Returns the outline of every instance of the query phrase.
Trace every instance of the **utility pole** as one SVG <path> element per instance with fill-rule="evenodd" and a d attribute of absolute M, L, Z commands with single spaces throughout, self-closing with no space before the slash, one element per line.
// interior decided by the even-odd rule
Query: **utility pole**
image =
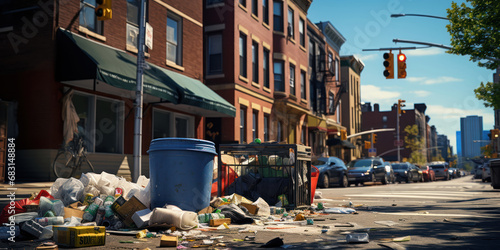
<path fill-rule="evenodd" d="M 133 158 L 134 164 L 133 181 L 136 182 L 141 174 L 142 145 L 142 130 L 143 108 L 143 75 L 145 60 L 144 61 L 145 27 L 145 18 L 146 4 L 145 0 L 141 0 L 140 3 L 139 22 L 139 26 L 137 64 L 137 78 L 136 91 L 135 110 L 134 133 L 134 137 Z"/>
<path fill-rule="evenodd" d="M 401 147 L 400 138 L 400 124 L 399 124 L 401 113 L 405 113 L 405 111 L 402 111 L 401 108 L 404 107 L 405 107 L 405 100 L 399 99 L 398 98 L 397 115 L 397 158 L 399 163 L 400 161 L 400 145 Z"/>

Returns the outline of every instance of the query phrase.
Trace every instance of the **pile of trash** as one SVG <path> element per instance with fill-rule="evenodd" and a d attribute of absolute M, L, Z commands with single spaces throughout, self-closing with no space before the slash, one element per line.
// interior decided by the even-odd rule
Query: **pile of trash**
<path fill-rule="evenodd" d="M 352 213 L 356 210 L 349 208 L 324 208 L 321 203 L 306 210 L 298 210 L 286 211 L 281 201 L 271 207 L 262 197 L 252 201 L 238 194 L 222 197 L 216 197 L 212 199 L 209 206 L 199 211 L 185 211 L 172 204 L 166 204 L 162 207 L 150 208 L 150 186 L 149 179 L 144 176 L 140 176 L 137 182 L 133 183 L 109 173 L 103 172 L 101 174 L 91 173 L 84 173 L 80 179 L 72 178 L 67 179 L 61 178 L 57 179 L 49 190 L 41 190 L 38 194 L 6 206 L 0 214 L 0 221 L 4 226 L 2 230 L 2 240 L 21 239 L 38 239 L 42 240 L 53 239 L 57 245 L 71 247 L 78 247 L 104 245 L 106 234 L 126 230 L 137 229 L 137 238 L 152 237 L 161 237 L 162 246 L 171 246 L 175 240 L 176 247 L 179 238 L 198 237 L 204 231 L 229 229 L 230 224 L 268 226 L 264 229 L 277 229 L 276 225 L 292 224 L 301 225 L 313 225 L 313 220 L 309 219 L 317 210 L 326 213 Z M 79 239 L 86 236 L 86 240 Z"/>

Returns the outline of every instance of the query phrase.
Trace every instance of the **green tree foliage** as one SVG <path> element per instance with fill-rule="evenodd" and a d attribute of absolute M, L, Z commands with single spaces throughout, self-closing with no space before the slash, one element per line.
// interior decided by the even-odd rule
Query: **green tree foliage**
<path fill-rule="evenodd" d="M 479 67 L 485 67 L 493 70 L 500 66 L 500 48 L 499 44 L 500 40 L 500 1 L 496 0 L 467 0 L 467 3 L 458 4 L 453 2 L 451 8 L 447 9 L 448 17 L 451 23 L 446 27 L 451 36 L 451 42 L 452 48 L 448 53 L 460 55 L 469 55 L 471 60 L 478 63 Z"/>
<path fill-rule="evenodd" d="M 428 161 L 426 160 L 425 143 L 424 138 L 420 138 L 418 127 L 415 123 L 414 125 L 409 125 L 403 130 L 406 134 L 404 139 L 405 143 L 405 147 L 410 149 L 412 151 L 408 160 L 410 162 L 416 164 L 424 164 Z"/>
<path fill-rule="evenodd" d="M 484 101 L 485 108 L 486 107 L 491 107 L 494 109 L 500 109 L 500 84 L 496 84 L 491 82 L 484 84 L 481 82 L 480 86 L 476 89 L 474 91 L 475 95 L 478 100 L 480 100 Z"/>

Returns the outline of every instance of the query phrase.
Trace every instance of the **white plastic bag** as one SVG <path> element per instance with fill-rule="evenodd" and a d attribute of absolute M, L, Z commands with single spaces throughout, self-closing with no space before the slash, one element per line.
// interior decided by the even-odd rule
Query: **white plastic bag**
<path fill-rule="evenodd" d="M 138 179 L 136 183 L 141 187 L 146 187 L 149 183 L 150 180 L 146 177 L 143 175 L 141 175 Z"/>
<path fill-rule="evenodd" d="M 62 197 L 60 193 L 60 190 L 61 186 L 69 179 L 63 178 L 58 178 L 51 187 L 50 190 L 50 194 L 56 199 L 61 199 Z"/>
<path fill-rule="evenodd" d="M 260 197 L 251 205 L 254 205 L 258 207 L 259 208 L 256 215 L 259 216 L 269 216 L 270 214 L 270 207 L 268 203 L 263 199 Z"/>
<path fill-rule="evenodd" d="M 119 180 L 117 176 L 103 171 L 101 174 L 101 177 L 99 181 L 98 180 L 98 185 L 99 187 L 106 186 L 112 187 L 114 191 L 114 189 L 118 183 Z"/>
<path fill-rule="evenodd" d="M 79 201 L 82 197 L 83 195 L 84 187 L 83 183 L 79 180 L 72 177 L 66 181 L 61 187 L 59 191 L 60 195 L 61 195 L 61 199 L 65 206 L 67 206 L 75 202 Z"/>
<path fill-rule="evenodd" d="M 137 192 L 133 195 L 135 196 L 147 207 L 149 208 L 151 203 L 150 198 L 150 183 L 148 182 L 147 186 L 144 188 L 142 188 Z"/>
<path fill-rule="evenodd" d="M 98 181 L 101 178 L 99 174 L 91 173 L 93 172 L 89 172 L 81 175 L 80 180 L 85 187 L 86 187 L 89 185 L 97 186 L 98 185 Z"/>
<path fill-rule="evenodd" d="M 152 213 L 149 223 L 149 225 L 162 224 L 167 224 L 178 228 L 184 230 L 189 230 L 195 228 L 198 224 L 198 216 L 195 212 L 164 208 L 155 208 Z"/>

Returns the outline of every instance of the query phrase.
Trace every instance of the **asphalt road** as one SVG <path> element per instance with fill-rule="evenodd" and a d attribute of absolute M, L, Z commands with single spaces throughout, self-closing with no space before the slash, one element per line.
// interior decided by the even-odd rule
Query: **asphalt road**
<path fill-rule="evenodd" d="M 352 248 L 363 249 L 430 249 L 497 249 L 500 244 L 500 190 L 495 190 L 487 183 L 483 183 L 479 180 L 473 180 L 471 175 L 458 179 L 428 183 L 411 183 L 383 185 L 379 184 L 345 188 L 318 189 L 322 194 L 323 199 L 315 199 L 315 203 L 320 202 L 327 208 L 341 207 L 351 202 L 357 214 L 326 214 L 310 217 L 315 220 L 313 225 L 291 225 L 287 224 L 270 226 L 244 225 L 233 225 L 227 230 L 201 232 L 209 237 L 223 236 L 221 240 L 226 247 L 210 245 L 214 248 L 247 249 L 256 248 L 276 237 L 282 238 L 286 248 L 303 249 L 348 249 Z M 132 236 L 111 234 L 107 236 L 105 246 L 93 247 L 93 249 L 156 249 L 159 245 L 159 238 L 151 238 L 141 241 Z M 354 233 L 369 233 L 369 243 L 346 243 L 346 235 Z M 21 241 L 7 246 L 11 248 L 29 248 L 41 243 Z M 203 245 L 202 240 L 189 241 L 189 247 Z M 255 236 L 254 240 L 242 241 L 246 236 Z M 398 238 L 410 241 L 396 242 L 389 240 Z M 252 232 L 239 232 L 242 228 Z M 8 247 L 3 243 L 2 247 Z"/>

